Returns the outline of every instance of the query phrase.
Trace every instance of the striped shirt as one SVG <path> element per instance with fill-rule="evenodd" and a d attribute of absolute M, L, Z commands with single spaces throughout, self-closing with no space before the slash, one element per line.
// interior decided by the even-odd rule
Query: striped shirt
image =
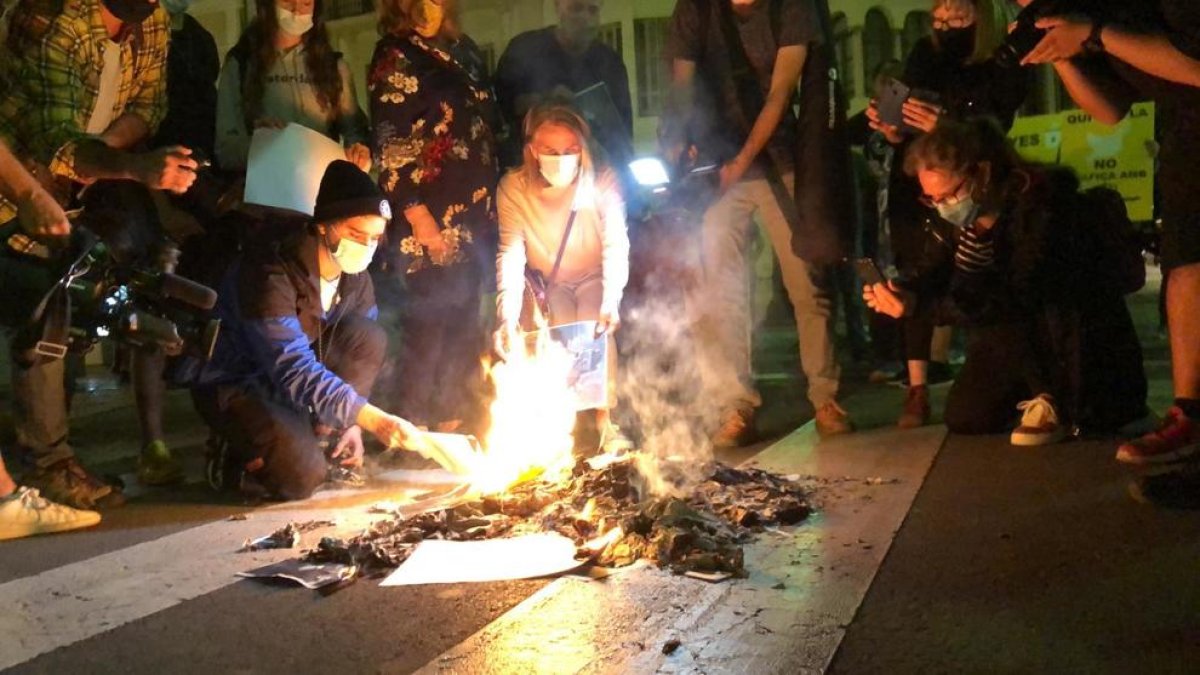
<path fill-rule="evenodd" d="M 105 48 L 113 44 L 102 21 L 100 0 L 23 0 L 12 10 L 5 49 L 0 51 L 0 86 L 5 95 L 0 98 L 0 136 L 23 161 L 48 168 L 51 174 L 79 181 L 74 164 L 75 144 L 91 136 L 85 132 L 99 96 Z M 168 13 L 160 7 L 152 16 L 118 36 L 121 72 L 111 115 L 113 121 L 125 113 L 139 116 L 153 133 L 166 113 L 166 65 L 170 25 Z M 12 206 L 0 199 L 0 223 L 13 215 Z"/>
<path fill-rule="evenodd" d="M 968 227 L 961 230 L 958 245 L 955 252 L 955 266 L 959 271 L 967 273 L 976 273 L 984 271 L 991 266 L 995 259 L 994 240 L 991 229 L 981 230 L 974 227 Z"/>

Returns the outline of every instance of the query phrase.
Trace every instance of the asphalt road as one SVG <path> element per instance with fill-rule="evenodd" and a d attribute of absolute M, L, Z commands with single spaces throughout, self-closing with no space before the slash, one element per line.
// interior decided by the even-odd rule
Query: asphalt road
<path fill-rule="evenodd" d="M 1079 442 L 1038 449 L 1015 449 L 1002 438 L 950 438 L 942 447 L 877 572 L 831 663 L 833 673 L 958 672 L 1196 672 L 1200 667 L 1200 588 L 1195 572 L 1200 553 L 1200 513 L 1162 511 L 1134 503 L 1125 493 L 1131 474 L 1112 460 L 1114 441 Z M 88 590 L 55 580 L 46 599 L 76 593 L 76 606 L 104 629 L 13 667 L 16 673 L 111 672 L 412 672 L 495 621 L 549 583 L 539 580 L 504 583 L 381 589 L 365 580 L 328 595 L 248 581 L 221 581 L 209 590 L 127 622 L 104 626 L 103 616 L 123 610 L 119 602 L 97 607 Z M 151 492 L 106 515 L 104 523 L 91 531 L 0 543 L 0 595 L 75 566 L 138 564 L 139 555 L 165 555 L 161 549 L 250 508 L 193 486 L 179 492 Z M 136 428 L 117 391 L 86 401 L 76 428 L 82 454 L 107 472 L 128 472 Z M 796 426 L 804 415 L 796 382 L 785 382 L 770 396 L 772 408 L 761 426 L 769 438 Z M 899 404 L 900 390 L 877 388 L 857 394 L 853 408 L 865 425 L 886 427 Z M 203 436 L 178 395 L 171 395 L 172 442 L 197 469 Z M 1140 313 L 1149 344 L 1148 363 L 1156 381 L 1156 407 L 1163 403 L 1165 367 L 1161 341 L 1156 341 L 1145 310 Z M 166 551 L 183 570 L 198 548 Z M 18 605 L 0 618 L 0 629 L 17 619 L 27 606 Z M 181 587 L 191 583 L 205 571 L 193 568 L 180 578 Z M 799 628 L 783 642 L 801 646 L 806 638 Z M 761 445 L 736 453 L 738 459 L 751 457 Z M 705 671 L 738 672 L 736 666 Z M 39 628 L 53 633 L 54 622 Z"/>

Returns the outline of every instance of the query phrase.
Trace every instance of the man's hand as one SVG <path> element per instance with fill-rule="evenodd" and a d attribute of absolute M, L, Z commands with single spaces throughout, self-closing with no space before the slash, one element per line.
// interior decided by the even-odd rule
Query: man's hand
<path fill-rule="evenodd" d="M 719 191 L 723 194 L 739 182 L 749 168 L 751 163 L 750 161 L 743 159 L 743 155 L 739 154 L 730 161 L 722 166 L 719 173 L 720 181 Z"/>
<path fill-rule="evenodd" d="M 1075 57 L 1083 52 L 1083 44 L 1092 32 L 1093 24 L 1089 20 L 1063 17 L 1047 17 L 1036 22 L 1037 27 L 1048 31 L 1046 35 L 1032 51 L 1022 60 L 1021 65 L 1036 65 L 1061 61 Z"/>
<path fill-rule="evenodd" d="M 902 143 L 904 139 L 903 135 L 898 127 L 893 125 L 887 124 L 881 121 L 876 100 L 872 99 L 870 102 L 866 112 L 870 128 L 883 134 L 886 139 L 890 144 L 895 145 Z"/>
<path fill-rule="evenodd" d="M 361 427 L 354 425 L 344 431 L 331 455 L 331 459 L 340 459 L 341 466 L 356 468 L 363 465 L 364 446 Z"/>
<path fill-rule="evenodd" d="M 372 164 L 372 160 L 371 153 L 368 147 L 360 142 L 346 148 L 346 159 L 357 166 L 361 170 L 365 173 L 371 172 Z"/>
<path fill-rule="evenodd" d="M 362 407 L 356 419 L 357 425 L 372 434 L 390 449 L 395 448 L 408 448 L 420 439 L 421 433 L 416 426 L 406 420 L 388 413 L 369 403 Z"/>
<path fill-rule="evenodd" d="M 614 311 L 602 311 L 596 323 L 596 337 L 613 334 L 619 329 L 621 322 L 618 313 Z"/>
<path fill-rule="evenodd" d="M 47 192 L 39 187 L 34 189 L 27 197 L 17 201 L 18 218 L 21 229 L 28 234 L 34 237 L 67 237 L 70 233 L 70 224 L 64 211 L 55 199 Z"/>
<path fill-rule="evenodd" d="M 133 179 L 144 184 L 153 189 L 165 190 L 178 194 L 186 192 L 195 180 L 198 164 L 191 156 L 191 150 L 181 146 L 170 146 L 136 156 L 133 172 Z"/>
<path fill-rule="evenodd" d="M 906 124 L 927 133 L 932 132 L 937 126 L 943 113 L 942 107 L 911 97 L 902 105 L 903 117 Z"/>
<path fill-rule="evenodd" d="M 911 292 L 902 290 L 893 281 L 889 281 L 885 284 L 875 284 L 864 287 L 863 298 L 868 307 L 875 311 L 897 319 L 907 315 L 915 307 L 915 297 Z"/>

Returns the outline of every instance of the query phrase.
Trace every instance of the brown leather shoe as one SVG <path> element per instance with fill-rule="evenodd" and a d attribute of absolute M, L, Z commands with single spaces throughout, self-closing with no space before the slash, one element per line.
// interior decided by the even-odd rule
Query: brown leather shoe
<path fill-rule="evenodd" d="M 744 409 L 734 409 L 726 412 L 722 417 L 720 426 L 711 438 L 712 445 L 716 448 L 726 449 L 730 448 L 741 447 L 746 441 L 752 426 L 753 416 L 753 411 Z"/>
<path fill-rule="evenodd" d="M 902 429 L 914 429 L 924 426 L 930 422 L 931 410 L 928 388 L 924 386 L 908 387 L 906 397 L 901 414 L 898 419 L 897 426 Z"/>
<path fill-rule="evenodd" d="M 835 401 L 831 400 L 817 409 L 815 416 L 815 424 L 818 434 L 823 438 L 850 433 L 855 430 L 847 412 Z"/>

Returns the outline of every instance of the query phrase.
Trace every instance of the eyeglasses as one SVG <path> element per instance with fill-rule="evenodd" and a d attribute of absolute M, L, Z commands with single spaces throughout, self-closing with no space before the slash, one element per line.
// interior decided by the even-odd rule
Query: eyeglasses
<path fill-rule="evenodd" d="M 936 198 L 924 195 L 919 198 L 920 203 L 929 208 L 936 208 L 939 206 L 952 206 L 959 203 L 965 199 L 965 196 L 959 196 L 959 193 L 966 184 L 967 179 L 963 178 L 953 189 Z"/>
<path fill-rule="evenodd" d="M 973 25 L 974 21 L 974 17 L 966 16 L 958 16 L 945 19 L 933 19 L 931 25 L 934 30 L 961 29 Z"/>

